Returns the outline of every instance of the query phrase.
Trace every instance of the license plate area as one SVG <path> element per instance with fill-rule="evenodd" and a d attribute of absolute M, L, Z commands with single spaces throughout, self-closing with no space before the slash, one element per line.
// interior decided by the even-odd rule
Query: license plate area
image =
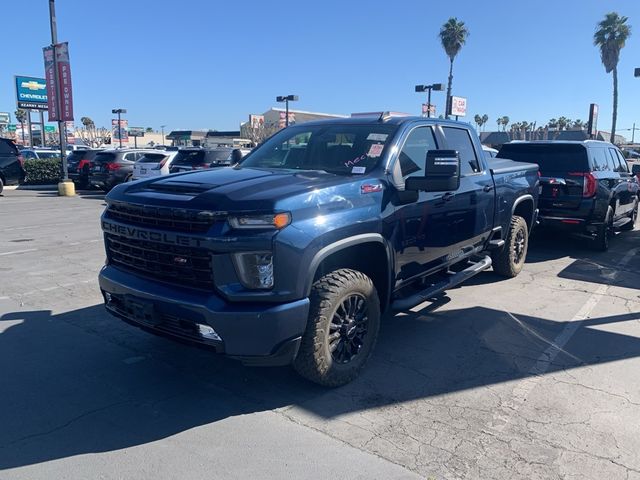
<path fill-rule="evenodd" d="M 125 300 L 125 308 L 135 321 L 144 324 L 155 326 L 159 325 L 161 322 L 154 305 L 152 302 L 146 301 L 136 298 L 135 299 L 127 298 Z"/>

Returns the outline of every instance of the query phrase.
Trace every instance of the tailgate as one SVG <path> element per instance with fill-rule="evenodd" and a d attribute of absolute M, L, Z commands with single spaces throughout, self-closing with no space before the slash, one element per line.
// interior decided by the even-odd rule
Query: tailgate
<path fill-rule="evenodd" d="M 542 208 L 552 208 L 575 209 L 580 206 L 583 198 L 584 185 L 585 179 L 584 174 L 580 172 L 547 171 L 541 173 L 540 181 L 541 185 L 541 190 L 539 198 L 539 203 Z"/>

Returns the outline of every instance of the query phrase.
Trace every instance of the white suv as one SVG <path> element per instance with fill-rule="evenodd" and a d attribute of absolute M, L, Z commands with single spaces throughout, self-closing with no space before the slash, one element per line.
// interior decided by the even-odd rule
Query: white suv
<path fill-rule="evenodd" d="M 165 151 L 159 150 L 152 152 L 147 152 L 139 159 L 135 162 L 133 169 L 133 180 L 165 175 L 169 175 L 169 170 L 172 162 L 178 152 L 176 151 Z"/>

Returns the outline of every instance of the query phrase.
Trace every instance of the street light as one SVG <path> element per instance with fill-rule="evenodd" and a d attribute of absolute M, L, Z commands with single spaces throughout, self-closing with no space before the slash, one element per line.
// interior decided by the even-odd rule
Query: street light
<path fill-rule="evenodd" d="M 634 72 L 634 76 L 636 77 L 640 77 L 640 68 L 635 68 Z"/>
<path fill-rule="evenodd" d="M 165 145 L 164 128 L 167 126 L 165 125 L 161 125 L 162 142 L 163 147 Z"/>
<path fill-rule="evenodd" d="M 277 102 L 285 102 L 286 115 L 285 120 L 285 127 L 288 127 L 289 123 L 289 101 L 298 101 L 299 97 L 296 95 L 290 95 L 286 96 L 277 96 L 276 99 Z"/>
<path fill-rule="evenodd" d="M 112 114 L 117 114 L 118 116 L 118 131 L 119 143 L 119 147 L 122 148 L 122 139 L 121 118 L 121 114 L 126 114 L 128 110 L 120 108 L 118 109 L 112 109 Z"/>
<path fill-rule="evenodd" d="M 440 91 L 444 90 L 444 85 L 441 83 L 435 83 L 437 84 L 425 85 L 415 85 L 415 92 L 421 92 L 428 91 L 427 114 L 428 119 L 431 115 L 431 92 L 432 90 L 436 91 Z"/>

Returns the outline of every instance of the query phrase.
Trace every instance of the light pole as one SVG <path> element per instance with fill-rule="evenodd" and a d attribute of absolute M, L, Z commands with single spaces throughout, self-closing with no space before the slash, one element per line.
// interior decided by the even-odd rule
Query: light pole
<path fill-rule="evenodd" d="M 164 130 L 164 128 L 167 126 L 165 125 L 161 125 L 162 144 L 164 147 L 165 143 Z"/>
<path fill-rule="evenodd" d="M 634 76 L 636 77 L 640 77 L 640 68 L 635 68 L 634 72 Z"/>
<path fill-rule="evenodd" d="M 436 91 L 440 91 L 444 90 L 444 85 L 440 83 L 428 85 L 415 85 L 415 92 L 421 92 L 428 91 L 427 113 L 427 117 L 430 118 L 431 114 L 431 94 L 432 90 Z"/>
<path fill-rule="evenodd" d="M 286 96 L 277 96 L 276 99 L 277 102 L 285 102 L 286 117 L 285 118 L 285 127 L 288 127 L 289 123 L 289 101 L 298 101 L 299 97 L 296 95 L 290 95 Z"/>
<path fill-rule="evenodd" d="M 62 166 L 63 172 L 63 183 L 69 182 L 67 161 L 66 154 L 66 148 L 65 123 L 61 120 L 62 112 L 62 99 L 60 94 L 56 47 L 58 42 L 57 37 L 57 24 L 55 10 L 55 0 L 49 0 L 49 10 L 50 20 L 51 38 L 53 53 L 54 89 L 56 93 L 56 108 L 59 118 L 58 123 Z M 30 125 L 30 112 L 29 115 L 29 127 Z"/>
<path fill-rule="evenodd" d="M 122 148 L 122 137 L 121 118 L 121 114 L 126 114 L 128 110 L 120 108 L 118 109 L 112 109 L 112 114 L 117 114 L 118 116 L 118 131 L 119 143 L 119 147 Z"/>
<path fill-rule="evenodd" d="M 636 128 L 636 123 L 634 122 L 632 128 L 622 129 L 620 130 L 623 131 L 632 131 L 632 136 L 631 143 L 634 144 L 635 142 L 635 132 L 636 130 L 640 131 L 640 127 Z"/>

